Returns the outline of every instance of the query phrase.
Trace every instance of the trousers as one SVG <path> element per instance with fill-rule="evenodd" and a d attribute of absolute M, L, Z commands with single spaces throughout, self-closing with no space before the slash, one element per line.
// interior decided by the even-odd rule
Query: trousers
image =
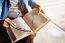
<path fill-rule="evenodd" d="M 8 35 L 5 27 L 1 26 L 0 27 L 0 43 L 11 43 L 11 41 Z"/>

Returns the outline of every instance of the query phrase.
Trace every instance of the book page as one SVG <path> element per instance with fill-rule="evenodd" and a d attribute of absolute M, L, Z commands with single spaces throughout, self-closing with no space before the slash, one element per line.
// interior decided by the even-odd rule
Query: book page
<path fill-rule="evenodd" d="M 49 20 L 45 15 L 45 14 L 42 13 L 42 15 L 40 12 L 39 16 L 35 9 L 32 10 L 32 11 L 26 14 L 23 18 L 25 21 L 30 27 L 33 31 L 37 31 L 46 24 Z"/>
<path fill-rule="evenodd" d="M 19 17 L 15 19 L 12 21 L 16 23 L 16 27 L 18 28 L 22 28 L 20 30 L 18 29 L 10 28 L 12 29 L 8 31 L 12 31 L 12 32 L 16 38 L 15 43 L 17 41 L 30 35 L 32 31 L 31 29 L 25 22 L 21 17 Z M 9 36 L 14 36 L 12 35 L 11 35 Z M 23 31 L 24 30 L 26 31 Z M 11 34 L 11 33 L 10 32 L 10 34 Z"/>

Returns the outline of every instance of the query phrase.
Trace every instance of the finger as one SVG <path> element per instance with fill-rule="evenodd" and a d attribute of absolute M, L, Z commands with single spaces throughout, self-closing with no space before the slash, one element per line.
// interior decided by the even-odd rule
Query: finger
<path fill-rule="evenodd" d="M 5 21 L 4 22 L 3 26 L 7 28 L 11 28 L 12 27 L 12 28 L 16 28 L 14 27 L 9 24 Z M 10 26 L 11 26 L 11 27 L 10 27 Z"/>
<path fill-rule="evenodd" d="M 10 21 L 7 21 L 8 24 L 15 28 L 16 28 L 15 24 L 14 26 Z"/>
<path fill-rule="evenodd" d="M 4 22 L 3 26 L 7 28 L 8 27 L 10 26 L 4 21 Z"/>
<path fill-rule="evenodd" d="M 12 29 L 14 28 L 15 29 L 14 27 L 10 26 L 11 30 Z"/>
<path fill-rule="evenodd" d="M 10 23 L 11 25 L 14 24 L 12 25 L 16 25 L 13 21 L 8 18 L 4 21 L 6 21 Z"/>
<path fill-rule="evenodd" d="M 12 24 L 16 26 L 16 25 L 13 21 L 9 19 L 8 21 L 12 23 Z"/>
<path fill-rule="evenodd" d="M 12 22 L 8 17 L 5 21 L 10 25 L 15 28 L 16 26 L 17 25 L 13 22 Z"/>

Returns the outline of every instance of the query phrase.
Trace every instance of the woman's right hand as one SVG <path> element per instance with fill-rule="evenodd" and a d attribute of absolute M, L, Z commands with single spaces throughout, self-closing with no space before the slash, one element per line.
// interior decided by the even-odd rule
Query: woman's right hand
<path fill-rule="evenodd" d="M 16 24 L 11 20 L 8 18 L 6 18 L 3 25 L 4 27 L 9 28 L 7 27 L 12 28 L 10 27 L 16 28 Z"/>

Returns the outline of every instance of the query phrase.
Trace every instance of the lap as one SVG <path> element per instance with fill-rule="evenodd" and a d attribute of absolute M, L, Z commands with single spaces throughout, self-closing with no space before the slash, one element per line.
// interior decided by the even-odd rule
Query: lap
<path fill-rule="evenodd" d="M 10 39 L 5 28 L 6 27 L 0 26 L 0 43 L 11 43 Z"/>

